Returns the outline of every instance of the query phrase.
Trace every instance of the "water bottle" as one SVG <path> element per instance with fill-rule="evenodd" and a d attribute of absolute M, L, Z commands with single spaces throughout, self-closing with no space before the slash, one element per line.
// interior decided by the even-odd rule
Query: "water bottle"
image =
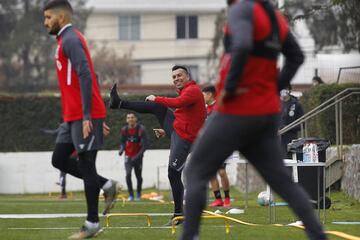
<path fill-rule="evenodd" d="M 303 147 L 303 162 L 306 163 L 310 162 L 310 146 L 308 142 L 306 142 Z"/>
<path fill-rule="evenodd" d="M 318 152 L 317 145 L 318 144 L 314 143 L 313 142 L 311 150 L 312 162 L 317 163 L 318 163 Z"/>

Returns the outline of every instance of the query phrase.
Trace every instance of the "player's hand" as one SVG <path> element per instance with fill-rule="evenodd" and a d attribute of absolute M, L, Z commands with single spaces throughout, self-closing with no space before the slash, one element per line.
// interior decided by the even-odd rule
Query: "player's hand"
<path fill-rule="evenodd" d="M 156 137 L 159 138 L 161 138 L 166 136 L 165 130 L 163 129 L 153 129 L 154 132 Z"/>
<path fill-rule="evenodd" d="M 104 136 L 108 136 L 110 132 L 110 128 L 104 121 L 103 124 L 103 134 Z"/>
<path fill-rule="evenodd" d="M 83 120 L 83 138 L 86 139 L 90 134 L 92 130 L 93 126 L 91 121 L 89 120 Z"/>
<path fill-rule="evenodd" d="M 121 150 L 118 152 L 119 156 L 122 156 L 123 152 L 123 150 Z"/>
<path fill-rule="evenodd" d="M 146 97 L 145 100 L 145 101 L 149 101 L 154 102 L 156 97 L 154 95 L 150 95 Z"/>

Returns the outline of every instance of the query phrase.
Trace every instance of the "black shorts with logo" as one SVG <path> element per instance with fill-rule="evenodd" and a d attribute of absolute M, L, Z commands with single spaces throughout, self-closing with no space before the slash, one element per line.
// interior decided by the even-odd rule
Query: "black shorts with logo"
<path fill-rule="evenodd" d="M 65 122 L 61 124 L 59 128 L 59 132 L 56 139 L 56 143 L 72 143 L 77 152 L 79 153 L 87 151 L 98 150 L 102 147 L 103 143 L 103 119 L 93 119 L 92 121 L 93 127 L 92 131 L 86 139 L 83 138 L 83 121 L 81 120 L 70 122 Z"/>

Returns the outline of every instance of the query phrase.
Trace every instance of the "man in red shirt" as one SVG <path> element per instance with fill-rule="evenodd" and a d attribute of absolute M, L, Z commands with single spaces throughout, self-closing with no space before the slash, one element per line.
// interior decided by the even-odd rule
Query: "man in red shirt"
<path fill-rule="evenodd" d="M 125 151 L 125 162 L 124 162 L 126 173 L 126 181 L 128 189 L 129 196 L 128 201 L 134 201 L 134 194 L 132 185 L 131 174 L 133 168 L 137 179 L 137 192 L 135 200 L 139 202 L 141 198 L 142 182 L 143 182 L 142 175 L 142 170 L 143 156 L 145 151 L 147 147 L 147 137 L 145 127 L 137 122 L 137 118 L 135 113 L 131 112 L 126 114 L 126 119 L 127 125 L 123 126 L 121 130 L 121 141 L 119 153 L 120 157 Z"/>
<path fill-rule="evenodd" d="M 194 144 L 193 151 L 185 170 L 185 175 L 187 184 L 185 214 L 185 220 L 181 240 L 188 240 L 199 239 L 199 233 L 200 217 L 206 201 L 206 186 L 208 182 L 228 156 L 235 150 L 239 150 L 258 171 L 271 187 L 275 191 L 284 199 L 303 222 L 308 239 L 316 240 L 323 240 L 327 238 L 321 225 L 312 208 L 309 197 L 304 189 L 293 182 L 282 161 L 282 152 L 278 135 L 278 124 L 280 108 L 279 91 L 287 86 L 304 60 L 304 56 L 297 42 L 289 30 L 288 24 L 283 16 L 275 10 L 268 0 L 245 0 L 236 2 L 230 7 L 227 22 L 229 26 L 230 42 L 230 53 L 227 58 L 223 58 L 221 66 L 217 92 L 219 93 L 214 111 L 209 118 L 201 134 Z M 277 60 L 280 53 L 284 55 L 285 63 L 279 75 L 277 69 Z"/>
<path fill-rule="evenodd" d="M 174 98 L 164 97 L 151 95 L 147 97 L 145 102 L 130 102 L 119 98 L 116 88 L 116 83 L 112 88 L 109 106 L 113 109 L 126 109 L 135 111 L 141 113 L 149 113 L 154 114 L 157 118 L 166 135 L 171 138 L 170 152 L 168 170 L 168 176 L 173 194 L 174 204 L 174 217 L 183 215 L 183 202 L 184 188 L 181 177 L 181 174 L 193 142 L 195 139 L 206 118 L 206 112 L 204 99 L 201 90 L 194 80 L 191 80 L 189 72 L 185 66 L 176 65 L 172 69 L 172 79 L 179 95 Z M 166 225 L 170 226 L 172 222 L 170 220 Z M 177 221 L 176 224 L 182 223 L 182 221 Z"/>
<path fill-rule="evenodd" d="M 45 5 L 43 10 L 45 19 L 44 24 L 47 29 L 49 34 L 55 35 L 58 43 L 55 55 L 56 67 L 61 94 L 63 117 L 64 123 L 60 125 L 52 158 L 52 162 L 53 166 L 76 177 L 83 179 L 87 206 L 87 217 L 85 222 L 80 231 L 70 236 L 70 239 L 79 239 L 95 237 L 102 231 L 99 221 L 98 212 L 98 200 L 100 188 L 103 187 L 105 198 L 105 207 L 104 214 L 107 213 L 114 204 L 116 200 L 118 190 L 116 182 L 105 178 L 97 174 L 95 161 L 97 152 L 101 147 L 103 143 L 103 134 L 109 134 L 109 128 L 103 122 L 106 116 L 106 111 L 105 106 L 100 94 L 99 88 L 87 45 L 81 33 L 72 26 L 71 21 L 73 12 L 71 6 L 67 0 L 54 0 L 49 2 Z M 70 157 L 75 149 L 78 154 L 78 162 L 70 160 Z"/>

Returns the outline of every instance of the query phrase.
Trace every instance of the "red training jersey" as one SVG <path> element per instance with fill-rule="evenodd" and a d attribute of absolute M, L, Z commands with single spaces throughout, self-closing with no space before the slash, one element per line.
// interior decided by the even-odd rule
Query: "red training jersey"
<path fill-rule="evenodd" d="M 61 93 L 62 103 L 63 118 L 65 122 L 69 122 L 79 120 L 92 118 L 97 119 L 106 117 L 106 111 L 104 103 L 101 97 L 99 87 L 88 48 L 85 40 L 81 33 L 71 26 L 69 26 L 64 29 L 63 28 L 57 38 L 58 43 L 55 56 L 56 60 L 56 67 L 59 85 Z"/>
<path fill-rule="evenodd" d="M 206 118 L 206 112 L 204 98 L 201 90 L 194 80 L 192 80 L 184 86 L 184 88 L 179 91 L 179 96 L 175 98 L 172 98 L 156 96 L 155 102 L 166 106 L 176 108 L 175 113 L 174 111 L 175 119 L 173 125 L 175 131 L 181 138 L 186 140 L 190 142 L 194 141 L 199 131 L 203 125 Z"/>

